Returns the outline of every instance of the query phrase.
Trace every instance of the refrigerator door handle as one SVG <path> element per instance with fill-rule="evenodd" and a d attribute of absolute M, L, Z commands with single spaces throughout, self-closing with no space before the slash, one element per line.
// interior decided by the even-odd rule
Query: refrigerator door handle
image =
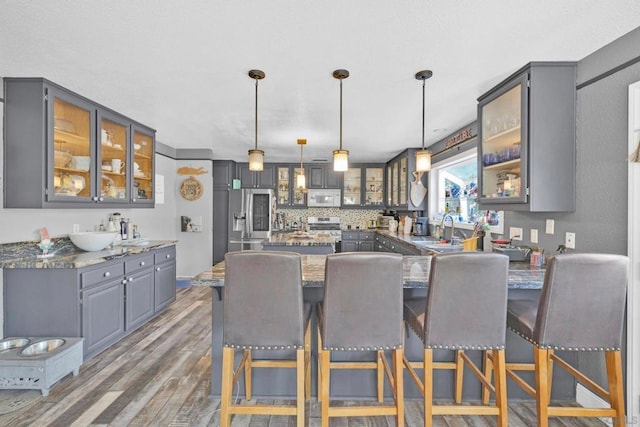
<path fill-rule="evenodd" d="M 251 238 L 253 237 L 253 195 L 250 189 L 247 193 L 247 221 L 246 225 L 248 233 L 248 237 Z"/>

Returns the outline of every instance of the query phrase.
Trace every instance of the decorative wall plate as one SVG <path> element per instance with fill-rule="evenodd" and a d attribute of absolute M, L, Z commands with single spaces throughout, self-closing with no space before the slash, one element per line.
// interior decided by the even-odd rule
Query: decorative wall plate
<path fill-rule="evenodd" d="M 185 200 L 192 201 L 199 199 L 202 195 L 203 191 L 203 187 L 201 182 L 195 179 L 192 175 L 181 183 L 180 188 L 180 194 Z"/>

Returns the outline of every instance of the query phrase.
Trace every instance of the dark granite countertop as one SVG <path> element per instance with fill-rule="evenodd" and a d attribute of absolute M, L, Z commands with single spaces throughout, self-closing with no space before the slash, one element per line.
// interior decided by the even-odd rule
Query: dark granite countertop
<path fill-rule="evenodd" d="M 119 245 L 99 251 L 88 252 L 75 247 L 67 237 L 52 239 L 53 245 L 52 251 L 54 255 L 48 258 L 37 258 L 42 252 L 38 247 L 38 242 L 33 241 L 4 244 L 0 245 L 0 268 L 79 268 L 150 251 L 156 249 L 175 245 L 176 241 L 144 240 Z"/>
<path fill-rule="evenodd" d="M 532 266 L 527 263 L 518 263 L 510 262 L 509 267 L 509 289 L 541 289 L 544 278 L 544 268 Z M 424 288 L 428 286 L 428 280 L 431 256 L 403 256 L 403 288 Z M 324 283 L 324 266 L 326 255 L 301 255 L 303 280 L 303 287 L 322 287 Z M 199 274 L 190 281 L 193 286 L 224 287 L 224 261 L 215 265 L 210 269 Z"/>

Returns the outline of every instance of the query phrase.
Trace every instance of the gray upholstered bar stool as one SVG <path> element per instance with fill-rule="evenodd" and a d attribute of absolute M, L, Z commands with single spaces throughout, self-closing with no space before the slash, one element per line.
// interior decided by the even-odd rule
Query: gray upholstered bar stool
<path fill-rule="evenodd" d="M 404 426 L 404 405 L 402 361 L 403 357 L 403 334 L 402 311 L 403 288 L 402 279 L 402 258 L 400 254 L 366 252 L 330 254 L 326 257 L 324 295 L 323 302 L 318 304 L 318 399 L 321 403 L 322 427 L 328 427 L 330 417 L 395 415 L 398 426 Z M 377 369 L 377 385 L 378 401 L 383 402 L 385 372 L 390 381 L 394 400 L 393 405 L 379 405 L 334 407 L 330 405 L 330 381 L 331 369 Z M 344 362 L 331 360 L 331 351 L 373 351 L 378 354 L 375 362 Z M 385 351 L 392 351 L 392 365 L 388 363 Z"/>
<path fill-rule="evenodd" d="M 425 426 L 432 425 L 432 415 L 497 415 L 498 426 L 507 427 L 508 412 L 506 393 L 506 374 L 504 369 L 508 278 L 508 257 L 501 254 L 477 252 L 439 254 L 432 258 L 427 297 L 407 300 L 404 306 L 404 320 L 423 342 L 424 346 L 423 360 L 419 362 L 404 360 L 404 364 L 424 397 L 424 414 Z M 482 384 L 495 392 L 495 405 L 462 405 L 463 374 L 465 363 Z M 433 369 L 446 369 L 455 370 L 455 404 L 433 405 Z M 485 376 L 464 351 L 479 350 L 491 353 L 495 364 L 495 388 L 491 385 L 490 378 Z M 433 349 L 455 350 L 455 362 L 437 362 L 433 360 Z M 423 369 L 423 379 L 419 377 L 415 369 Z"/>
<path fill-rule="evenodd" d="M 301 264 L 300 255 L 295 253 L 271 251 L 228 252 L 225 256 L 225 273 L 223 331 L 223 346 L 221 408 L 220 426 L 229 426 L 231 414 L 251 414 L 296 415 L 298 426 L 305 426 L 305 395 L 309 398 L 310 331 L 309 326 L 311 306 L 303 303 Z M 244 405 L 232 403 L 232 390 L 244 369 L 246 399 L 250 401 L 252 392 L 251 385 L 252 368 L 296 368 L 296 405 Z M 295 350 L 295 360 L 252 360 L 252 350 Z M 242 358 L 234 370 L 234 354 L 236 349 L 244 350 Z"/>
<path fill-rule="evenodd" d="M 511 300 L 508 305 L 508 327 L 525 339 L 533 343 L 534 364 L 507 364 L 507 374 L 537 401 L 538 426 L 547 426 L 549 416 L 598 417 L 613 417 L 613 425 L 621 427 L 625 425 L 623 378 L 621 363 L 621 347 L 628 276 L 628 260 L 626 256 L 607 254 L 563 254 L 551 258 L 546 270 L 544 283 L 539 301 L 529 300 Z M 565 369 L 581 383 L 609 403 L 611 408 L 593 408 L 552 406 L 550 400 L 553 367 L 554 363 Z M 555 354 L 555 350 L 570 351 L 604 351 L 608 381 L 608 392 Z M 516 374 L 518 370 L 535 370 L 535 389 Z"/>

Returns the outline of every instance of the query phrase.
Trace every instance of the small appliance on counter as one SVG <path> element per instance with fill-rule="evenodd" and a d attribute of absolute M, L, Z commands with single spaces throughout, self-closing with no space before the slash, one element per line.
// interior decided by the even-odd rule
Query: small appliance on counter
<path fill-rule="evenodd" d="M 417 217 L 415 220 L 413 227 L 413 232 L 412 234 L 416 236 L 427 236 L 429 231 L 428 224 L 428 217 Z"/>
<path fill-rule="evenodd" d="M 390 228 L 389 227 L 389 221 L 394 219 L 394 215 L 383 215 L 381 214 L 377 216 L 376 225 L 377 228 L 386 229 Z"/>

